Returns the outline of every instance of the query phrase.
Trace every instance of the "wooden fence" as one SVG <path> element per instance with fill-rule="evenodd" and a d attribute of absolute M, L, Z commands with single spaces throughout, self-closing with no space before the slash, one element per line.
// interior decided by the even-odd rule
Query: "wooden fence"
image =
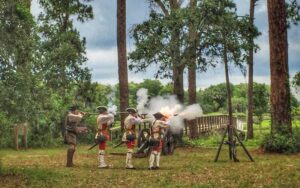
<path fill-rule="evenodd" d="M 229 116 L 227 115 L 217 115 L 213 116 L 204 116 L 197 118 L 196 119 L 196 124 L 197 128 L 195 129 L 196 133 L 193 133 L 197 136 L 207 133 L 212 132 L 212 131 L 224 128 L 228 125 L 229 121 Z M 184 134 L 190 137 L 191 136 L 190 127 L 193 120 L 188 121 L 187 119 L 185 122 Z M 236 117 L 233 117 L 233 126 L 237 128 L 237 123 L 238 121 Z M 239 125 L 239 129 L 242 129 L 241 125 L 240 127 Z"/>
<path fill-rule="evenodd" d="M 224 128 L 229 122 L 229 116 L 227 115 L 216 115 L 214 116 L 206 116 L 200 117 L 196 119 L 196 125 L 197 127 L 195 135 L 198 137 L 199 136 L 213 131 L 216 130 Z M 110 128 L 111 137 L 112 139 L 119 138 L 120 138 L 121 134 L 121 132 L 120 127 Z M 190 137 L 191 136 L 190 131 L 190 127 L 191 121 L 185 120 L 184 134 Z M 240 121 L 235 117 L 233 117 L 233 126 L 237 128 L 237 129 L 242 131 L 243 127 Z M 150 123 L 146 123 L 138 125 L 137 130 L 139 131 L 145 128 L 149 128 L 150 127 Z"/>

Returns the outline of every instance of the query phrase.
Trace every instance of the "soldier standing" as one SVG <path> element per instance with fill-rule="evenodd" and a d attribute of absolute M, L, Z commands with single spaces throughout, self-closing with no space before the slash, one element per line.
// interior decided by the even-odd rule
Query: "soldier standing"
<path fill-rule="evenodd" d="M 159 112 L 154 114 L 155 119 L 152 124 L 151 128 L 151 132 L 150 145 L 152 149 L 149 160 L 149 170 L 159 169 L 160 156 L 163 143 L 162 140 L 162 133 L 163 129 L 169 128 L 169 125 L 166 123 L 164 115 Z"/>
<path fill-rule="evenodd" d="M 135 126 L 141 123 L 142 121 L 140 117 L 138 116 L 137 111 L 136 109 L 132 108 L 127 108 L 126 111 L 130 114 L 124 119 L 125 132 L 122 138 L 122 142 L 126 142 L 127 147 L 126 164 L 126 168 L 129 169 L 135 169 L 132 163 L 133 151 L 135 144 L 136 135 Z"/>
<path fill-rule="evenodd" d="M 98 114 L 97 121 L 98 131 L 95 138 L 96 139 L 99 141 L 99 154 L 98 159 L 99 163 L 98 167 L 101 168 L 107 168 L 108 166 L 105 162 L 104 158 L 106 146 L 106 141 L 110 139 L 109 133 L 108 133 L 107 129 L 114 121 L 114 115 L 107 112 L 107 107 L 103 106 L 100 106 L 96 108 L 99 112 L 99 116 Z"/>
<path fill-rule="evenodd" d="M 70 109 L 70 110 L 66 118 L 66 126 L 65 139 L 67 144 L 69 144 L 69 147 L 67 151 L 67 162 L 66 166 L 69 167 L 70 167 L 74 166 L 73 161 L 73 156 L 76 150 L 77 140 L 77 133 L 76 129 L 85 113 L 79 111 L 77 105 L 73 105 Z"/>

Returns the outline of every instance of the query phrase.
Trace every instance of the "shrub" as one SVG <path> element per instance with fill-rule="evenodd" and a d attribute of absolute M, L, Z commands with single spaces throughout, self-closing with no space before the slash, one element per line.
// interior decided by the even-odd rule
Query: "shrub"
<path fill-rule="evenodd" d="M 33 124 L 28 130 L 28 146 L 31 147 L 50 147 L 57 146 L 62 143 L 62 140 L 58 138 L 53 137 L 55 126 L 55 124 Z"/>
<path fill-rule="evenodd" d="M 298 133 L 294 134 L 288 134 L 276 133 L 272 135 L 267 135 L 264 139 L 262 145 L 263 149 L 267 152 L 286 153 L 294 153 L 300 151 L 300 137 Z"/>
<path fill-rule="evenodd" d="M 5 148 L 11 146 L 12 146 L 13 142 L 13 138 L 12 125 L 13 124 L 4 114 L 0 112 L 0 148 Z"/>

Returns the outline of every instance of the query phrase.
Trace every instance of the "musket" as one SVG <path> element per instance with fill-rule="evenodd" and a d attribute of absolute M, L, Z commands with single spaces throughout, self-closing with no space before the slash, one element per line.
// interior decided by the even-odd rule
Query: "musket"
<path fill-rule="evenodd" d="M 95 144 L 91 146 L 88 150 L 91 150 L 92 149 L 100 143 L 95 143 Z"/>
<path fill-rule="evenodd" d="M 116 148 L 120 146 L 125 143 L 127 143 L 127 141 L 121 141 L 121 142 L 114 146 L 112 147 L 115 148 Z"/>
<path fill-rule="evenodd" d="M 128 112 L 114 112 L 117 114 L 128 114 Z"/>
<path fill-rule="evenodd" d="M 81 113 L 87 116 L 92 115 L 99 115 L 99 113 L 89 112 L 85 112 L 81 111 L 80 113 Z"/>

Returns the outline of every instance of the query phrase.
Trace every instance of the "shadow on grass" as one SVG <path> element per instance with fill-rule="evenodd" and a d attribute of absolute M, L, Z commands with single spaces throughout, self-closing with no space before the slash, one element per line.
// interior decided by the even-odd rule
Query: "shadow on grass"
<path fill-rule="evenodd" d="M 60 182 L 62 178 L 70 178 L 71 174 L 67 173 L 51 171 L 51 170 L 35 167 L 33 168 L 21 168 L 15 167 L 17 168 L 2 168 L 0 172 L 1 182 L 0 180 L 0 185 L 1 187 L 5 186 L 11 187 L 28 186 L 33 185 L 37 187 L 51 187 L 55 186 L 58 182 Z"/>

